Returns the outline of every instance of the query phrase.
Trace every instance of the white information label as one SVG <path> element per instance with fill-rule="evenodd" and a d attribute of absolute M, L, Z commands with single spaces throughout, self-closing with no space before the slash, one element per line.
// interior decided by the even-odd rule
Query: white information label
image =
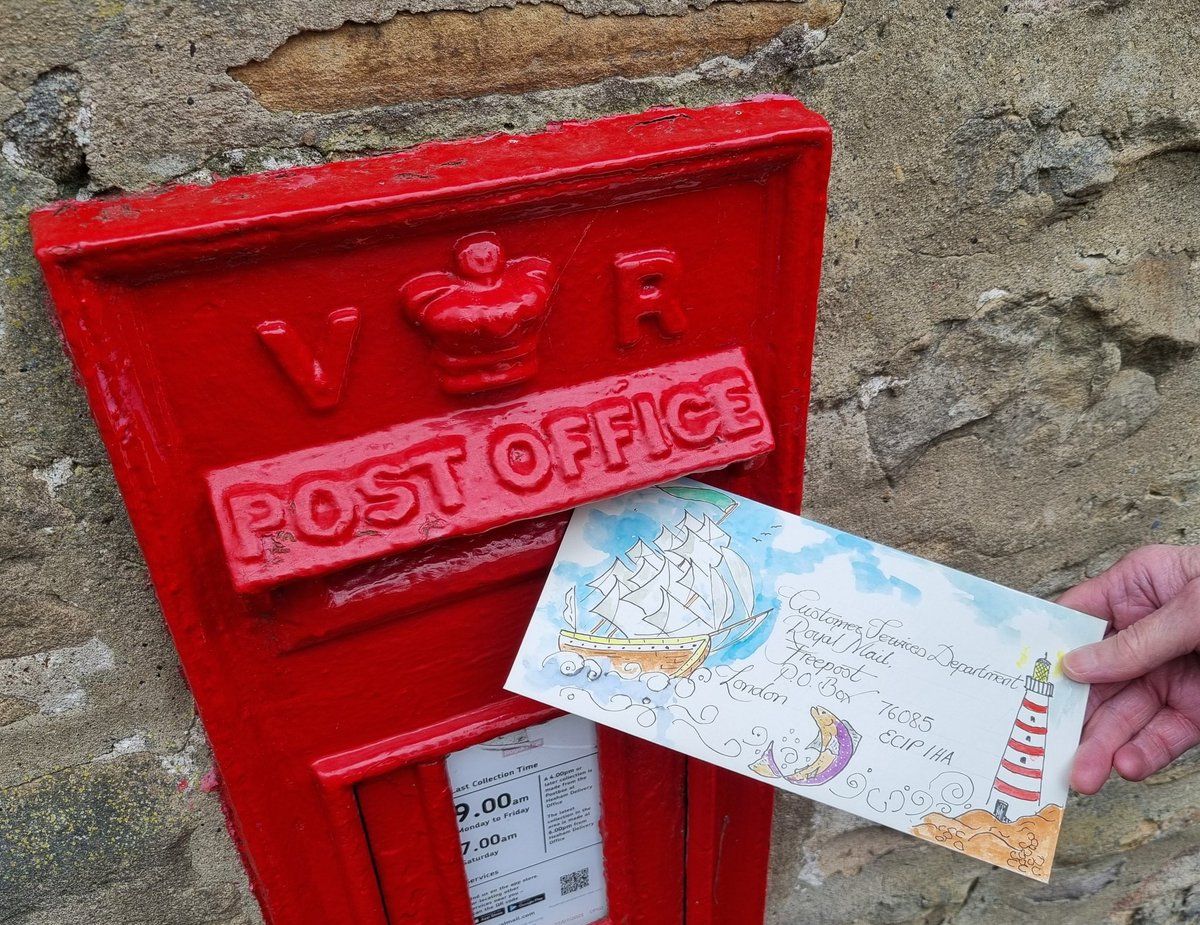
<path fill-rule="evenodd" d="M 450 754 L 446 763 L 453 792 L 475 923 L 501 925 L 589 925 L 608 915 L 600 830 L 599 772 L 595 724 L 579 717 L 566 716 Z"/>

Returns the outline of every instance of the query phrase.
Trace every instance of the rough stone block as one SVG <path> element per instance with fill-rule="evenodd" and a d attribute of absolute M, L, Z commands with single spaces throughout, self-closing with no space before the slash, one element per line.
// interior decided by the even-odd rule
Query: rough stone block
<path fill-rule="evenodd" d="M 111 882 L 138 876 L 142 870 L 157 869 L 165 876 L 185 860 L 183 850 L 189 827 L 185 802 L 155 759 L 139 755 L 126 759 L 69 769 L 0 792 L 0 907 L 6 916 L 33 910 L 62 895 L 81 894 Z"/>
<path fill-rule="evenodd" d="M 678 15 L 579 15 L 547 2 L 465 12 L 402 13 L 378 26 L 350 23 L 329 32 L 304 32 L 290 39 L 265 60 L 234 68 L 229 72 L 252 89 L 261 103 L 270 109 L 324 112 L 409 101 L 475 97 L 493 93 L 518 93 L 586 84 L 612 76 L 634 78 L 679 72 L 717 56 L 742 57 L 788 27 L 802 23 L 813 29 L 825 28 L 839 16 L 843 4 L 834 0 L 752 0 L 745 2 L 719 1 L 703 9 L 686 9 Z"/>

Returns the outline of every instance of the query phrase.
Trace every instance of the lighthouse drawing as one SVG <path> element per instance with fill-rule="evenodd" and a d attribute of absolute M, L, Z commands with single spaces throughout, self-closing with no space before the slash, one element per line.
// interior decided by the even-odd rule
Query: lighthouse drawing
<path fill-rule="evenodd" d="M 1032 674 L 1025 677 L 1025 688 L 991 787 L 989 802 L 993 809 L 977 808 L 952 817 L 935 812 L 929 814 L 911 830 L 915 835 L 1045 882 L 1048 878 L 1057 844 L 1063 807 L 1052 799 L 1043 805 L 1043 778 L 1050 703 L 1056 690 L 1050 680 L 1051 664 L 1047 656 L 1036 660 Z"/>
<path fill-rule="evenodd" d="M 995 797 L 993 815 L 1001 822 L 1010 822 L 1023 816 L 1036 814 L 1040 808 L 1043 771 L 1050 702 L 1054 693 L 1054 685 L 1049 680 L 1051 665 L 1047 657 L 1043 656 L 1036 661 L 1032 674 L 1026 677 L 1024 695 L 1013 724 L 1007 744 L 992 786 L 992 793 Z"/>

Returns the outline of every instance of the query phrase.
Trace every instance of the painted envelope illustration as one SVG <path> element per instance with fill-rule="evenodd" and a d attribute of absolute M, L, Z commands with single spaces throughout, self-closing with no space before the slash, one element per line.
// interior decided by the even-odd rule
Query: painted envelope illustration
<path fill-rule="evenodd" d="M 1103 636 L 1102 621 L 696 482 L 685 479 L 576 510 L 507 683 L 507 689 L 1041 881 L 1049 878 L 1088 689 L 1061 676 L 1060 655 Z"/>

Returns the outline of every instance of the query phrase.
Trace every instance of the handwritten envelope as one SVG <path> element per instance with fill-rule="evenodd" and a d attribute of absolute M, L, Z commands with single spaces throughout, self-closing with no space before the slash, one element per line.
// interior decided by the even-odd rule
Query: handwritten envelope
<path fill-rule="evenodd" d="M 1062 654 L 1103 637 L 1103 621 L 730 494 L 685 479 L 576 510 L 509 677 L 509 690 L 1036 879 L 1048 880 L 1089 690 L 1061 674 Z"/>

